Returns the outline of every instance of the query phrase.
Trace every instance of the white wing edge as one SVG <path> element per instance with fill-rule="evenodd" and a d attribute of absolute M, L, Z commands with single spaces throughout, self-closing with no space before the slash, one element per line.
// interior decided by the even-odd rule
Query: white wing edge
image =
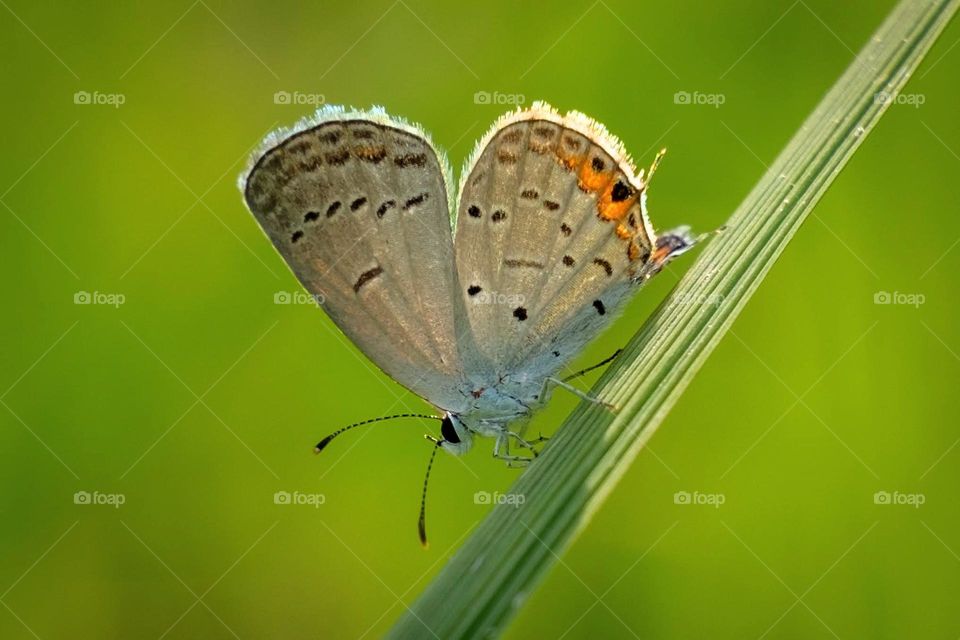
<path fill-rule="evenodd" d="M 376 105 L 367 110 L 341 105 L 324 105 L 311 114 L 300 119 L 293 126 L 281 127 L 267 134 L 251 154 L 244 170 L 238 177 L 238 184 L 241 194 L 245 194 L 246 182 L 256 164 L 264 155 L 290 137 L 304 131 L 328 122 L 355 120 L 366 120 L 398 129 L 423 139 L 434 152 L 440 165 L 445 188 L 452 230 L 454 230 L 457 207 L 452 167 L 445 151 L 434 143 L 431 136 L 423 127 L 404 118 L 389 115 L 384 107 Z"/>

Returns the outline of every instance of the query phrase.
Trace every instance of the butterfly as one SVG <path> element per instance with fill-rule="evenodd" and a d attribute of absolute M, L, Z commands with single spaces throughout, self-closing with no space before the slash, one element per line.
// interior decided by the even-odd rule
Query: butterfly
<path fill-rule="evenodd" d="M 502 116 L 476 145 L 456 185 L 449 161 L 423 128 L 375 108 L 363 112 L 329 105 L 292 127 L 268 135 L 239 179 L 245 203 L 301 284 L 318 299 L 333 322 L 385 373 L 438 409 L 440 422 L 440 438 L 435 438 L 423 491 L 438 448 L 456 456 L 469 452 L 475 436 L 494 437 L 494 456 L 514 464 L 531 460 L 536 442 L 524 439 L 524 424 L 558 386 L 603 405 L 556 374 L 614 319 L 639 287 L 696 242 L 686 226 L 657 236 L 646 213 L 646 189 L 663 153 L 658 154 L 648 172 L 638 172 L 620 141 L 597 122 L 576 111 L 564 115 L 540 101 Z M 341 428 L 316 445 L 318 453 L 343 431 L 384 417 Z M 425 545 L 425 501 L 421 501 L 419 531 Z M 527 450 L 532 455 L 511 454 L 511 445 Z"/>

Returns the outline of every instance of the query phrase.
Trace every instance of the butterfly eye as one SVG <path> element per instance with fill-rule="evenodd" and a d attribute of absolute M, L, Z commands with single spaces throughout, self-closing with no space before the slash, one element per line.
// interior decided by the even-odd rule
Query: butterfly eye
<path fill-rule="evenodd" d="M 446 441 L 455 444 L 460 444 L 461 441 L 450 417 L 445 415 L 441 423 L 441 434 Z"/>

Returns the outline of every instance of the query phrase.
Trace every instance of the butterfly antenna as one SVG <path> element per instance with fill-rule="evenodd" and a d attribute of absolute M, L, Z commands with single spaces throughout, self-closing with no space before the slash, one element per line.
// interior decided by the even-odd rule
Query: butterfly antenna
<path fill-rule="evenodd" d="M 418 418 L 438 420 L 443 420 L 440 417 L 431 415 L 421 414 L 404 413 L 370 419 L 355 423 L 341 428 L 322 439 L 314 448 L 314 453 L 318 454 L 336 437 L 344 432 L 357 427 L 377 422 L 399 418 Z"/>
<path fill-rule="evenodd" d="M 429 547 L 426 534 L 425 521 L 425 507 L 428 483 L 432 467 L 436 454 L 440 447 L 442 441 L 428 435 L 427 434 L 426 438 L 434 443 L 434 446 L 428 464 L 424 480 L 421 501 L 418 525 L 418 530 L 420 542 L 424 549 Z"/>
<path fill-rule="evenodd" d="M 662 148 L 657 154 L 654 159 L 649 169 L 646 174 L 644 182 L 645 187 L 649 185 L 659 165 L 666 153 L 666 148 Z"/>

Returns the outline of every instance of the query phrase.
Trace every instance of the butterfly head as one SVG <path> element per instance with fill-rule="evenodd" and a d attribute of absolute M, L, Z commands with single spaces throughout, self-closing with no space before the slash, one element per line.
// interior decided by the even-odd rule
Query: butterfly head
<path fill-rule="evenodd" d="M 689 226 L 682 226 L 666 232 L 657 238 L 656 245 L 650 256 L 643 273 L 643 279 L 648 279 L 660 271 L 676 257 L 688 251 L 696 244 L 697 240 L 691 233 Z"/>
<path fill-rule="evenodd" d="M 441 431 L 442 439 L 437 442 L 438 446 L 442 448 L 450 454 L 458 456 L 463 455 L 471 449 L 472 445 L 472 436 L 470 431 L 464 423 L 457 415 L 450 413 L 446 413 L 441 422 Z"/>

